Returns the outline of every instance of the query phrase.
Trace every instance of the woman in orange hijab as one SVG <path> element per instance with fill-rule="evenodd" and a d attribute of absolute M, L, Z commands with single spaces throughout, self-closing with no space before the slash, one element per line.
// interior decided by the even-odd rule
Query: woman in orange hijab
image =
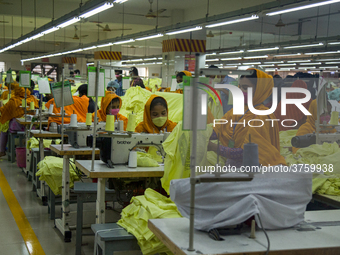
<path fill-rule="evenodd" d="M 258 144 L 259 156 L 259 163 L 264 166 L 271 165 L 277 165 L 281 164 L 286 165 L 285 159 L 280 155 L 279 128 L 277 122 L 273 121 L 266 121 L 266 119 L 275 119 L 274 113 L 266 116 L 259 116 L 254 114 L 249 111 L 246 99 L 245 102 L 245 113 L 243 116 L 237 115 L 233 115 L 233 110 L 228 111 L 222 118 L 228 120 L 228 124 L 216 125 L 211 139 L 219 139 L 222 145 L 219 146 L 209 141 L 208 150 L 217 152 L 219 150 L 221 155 L 227 158 L 226 164 L 238 167 L 242 166 L 243 152 L 243 145 L 249 142 L 249 135 L 251 135 L 251 142 Z M 254 69 L 250 70 L 255 70 L 253 74 L 248 76 L 241 76 L 239 83 L 239 87 L 243 92 L 245 99 L 249 96 L 253 97 L 254 108 L 258 110 L 267 110 L 268 108 L 263 105 L 264 100 L 269 97 L 272 92 L 274 85 L 272 76 L 268 75 L 260 70 Z M 247 87 L 253 87 L 253 95 L 247 95 Z M 230 125 L 231 119 L 233 123 L 237 122 L 239 123 L 245 121 L 245 125 Z M 252 121 L 251 125 L 256 127 L 251 127 L 248 125 L 248 121 L 254 119 L 258 119 L 263 121 Z"/>
<path fill-rule="evenodd" d="M 298 123 L 296 127 L 285 127 L 281 125 L 279 125 L 279 131 L 283 131 L 293 129 L 298 129 L 302 124 L 306 122 L 306 116 L 295 106 L 297 105 L 289 104 L 286 107 L 286 115 L 281 115 L 281 102 L 280 102 L 277 107 L 276 111 L 274 113 L 277 119 L 279 119 L 280 124 L 282 120 L 287 119 L 292 119 L 297 121 Z M 307 85 L 304 81 L 300 80 L 295 80 L 291 87 L 294 88 L 303 88 L 307 90 Z M 301 93 L 287 93 L 287 99 L 300 99 L 305 97 L 305 95 Z M 312 100 L 309 101 L 303 104 L 303 105 L 307 110 Z M 285 125 L 287 126 L 291 126 L 295 123 L 293 121 L 289 122 L 290 121 L 286 121 Z"/>
<path fill-rule="evenodd" d="M 19 83 L 15 82 L 14 82 L 10 84 L 11 88 L 11 97 L 14 97 L 15 95 L 14 91 L 15 91 L 16 88 L 19 88 Z M 9 91 L 8 87 L 5 86 L 4 88 L 8 89 L 7 90 L 6 92 L 5 90 L 2 94 L 0 99 L 5 100 L 7 100 L 9 92 Z"/>
<path fill-rule="evenodd" d="M 4 124 L 10 120 L 9 127 L 10 132 L 19 131 L 24 130 L 24 126 L 20 125 L 15 118 L 21 118 L 24 114 L 24 109 L 20 107 L 22 104 L 22 100 L 25 96 L 25 89 L 21 87 L 16 87 L 13 94 L 14 96 L 10 98 L 8 102 L 4 106 L 0 107 L 0 111 L 1 115 L 0 120 L 1 124 Z M 1 132 L 0 143 L 0 157 L 6 155 L 5 150 L 8 138 L 8 132 Z M 35 108 L 39 108 L 39 104 L 35 97 L 31 95 L 29 90 L 27 88 L 26 95 L 26 99 L 28 106 L 32 102 L 34 102 Z"/>
<path fill-rule="evenodd" d="M 99 120 L 99 122 L 106 122 L 106 118 L 108 114 L 115 115 L 115 120 L 120 120 L 124 122 L 124 130 L 126 130 L 127 126 L 128 120 L 126 117 L 121 114 L 119 114 L 119 109 L 120 109 L 122 105 L 122 101 L 120 97 L 113 92 L 110 91 L 106 91 L 106 94 L 104 98 L 102 98 L 101 105 L 101 109 L 97 111 L 97 116 Z M 93 118 L 94 118 L 94 113 L 92 114 Z"/>
<path fill-rule="evenodd" d="M 172 131 L 176 126 L 178 124 L 168 119 L 168 108 L 166 100 L 162 97 L 156 95 L 152 95 L 149 99 L 145 105 L 144 110 L 143 122 L 139 123 L 135 129 L 135 132 L 142 133 L 160 133 L 161 130 L 168 132 L 172 132 Z"/>

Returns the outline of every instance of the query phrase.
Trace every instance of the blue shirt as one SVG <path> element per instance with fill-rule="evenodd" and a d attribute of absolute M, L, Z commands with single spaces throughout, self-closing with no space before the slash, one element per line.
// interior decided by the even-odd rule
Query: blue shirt
<path fill-rule="evenodd" d="M 119 82 L 117 78 L 115 81 L 116 82 L 119 84 L 119 88 L 116 89 L 116 94 L 119 96 L 123 96 L 125 94 L 122 88 L 122 80 L 120 81 Z"/>

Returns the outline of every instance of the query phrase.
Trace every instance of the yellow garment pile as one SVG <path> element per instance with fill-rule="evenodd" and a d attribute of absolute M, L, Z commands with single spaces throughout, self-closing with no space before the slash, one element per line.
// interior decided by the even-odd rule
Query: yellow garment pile
<path fill-rule="evenodd" d="M 292 154 L 292 152 L 287 148 L 283 148 L 286 147 L 292 147 L 291 143 L 291 139 L 296 136 L 296 134 L 298 130 L 296 129 L 291 129 L 293 130 L 281 131 L 279 132 L 280 144 L 280 154 L 285 157 Z"/>
<path fill-rule="evenodd" d="M 162 79 L 160 78 L 149 78 L 151 79 L 146 79 L 148 80 L 144 81 L 144 85 L 152 90 L 153 93 L 154 91 L 155 93 L 156 89 L 155 85 L 157 85 L 159 89 L 160 88 L 162 83 Z"/>
<path fill-rule="evenodd" d="M 146 189 L 144 196 L 136 196 L 131 199 L 131 204 L 122 210 L 121 217 L 117 224 L 124 227 L 127 231 L 135 236 L 143 254 L 145 255 L 149 255 L 158 253 L 169 252 L 168 248 L 148 229 L 148 220 L 151 219 L 174 218 L 178 218 L 182 217 L 175 204 L 171 200 L 151 189 Z"/>
<path fill-rule="evenodd" d="M 9 120 L 3 124 L 0 122 L 0 131 L 3 132 L 7 132 L 9 128 L 9 124 L 10 120 Z"/>
<path fill-rule="evenodd" d="M 36 176 L 40 176 L 39 180 L 41 181 L 45 181 L 55 195 L 61 195 L 62 193 L 62 180 L 63 162 L 63 158 L 61 158 L 50 156 L 46 156 L 43 160 L 39 162 L 37 166 L 39 170 L 36 174 Z M 74 185 L 74 181 L 78 181 L 80 179 L 79 178 L 73 169 L 76 169 L 75 164 L 71 162 L 70 162 L 69 166 L 70 174 L 70 187 L 72 188 Z"/>
<path fill-rule="evenodd" d="M 27 143 L 27 148 L 31 149 L 34 148 L 39 148 L 39 140 L 34 137 L 32 137 L 32 139 L 31 137 Z M 52 143 L 52 139 L 43 139 L 43 142 L 44 148 L 49 148 Z M 60 144 L 62 140 L 58 139 L 56 141 L 55 139 L 55 144 Z"/>
<path fill-rule="evenodd" d="M 125 95 L 121 97 L 122 101 L 122 106 L 119 113 L 127 117 L 132 112 L 137 115 L 136 125 L 143 121 L 144 106 L 152 94 L 151 92 L 138 86 L 136 87 L 132 87 L 127 90 Z M 168 118 L 172 121 L 177 122 L 182 120 L 183 100 L 183 95 L 174 93 L 158 92 L 154 94 L 164 97 L 167 102 L 169 109 L 169 114 Z"/>

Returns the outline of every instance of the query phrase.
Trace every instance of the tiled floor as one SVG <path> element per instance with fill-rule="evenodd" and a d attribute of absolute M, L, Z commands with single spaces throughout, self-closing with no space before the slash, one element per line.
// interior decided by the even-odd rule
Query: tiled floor
<path fill-rule="evenodd" d="M 9 163 L 6 158 L 0 160 L 0 167 L 26 216 L 40 243 L 46 255 L 75 255 L 75 229 L 72 233 L 72 241 L 69 243 L 65 243 L 61 234 L 54 226 L 54 221 L 49 219 L 48 210 L 47 206 L 43 206 L 41 201 L 32 190 L 32 183 L 27 181 L 26 177 L 22 170 L 17 167 L 16 163 Z M 0 254 L 29 255 L 29 253 L 19 230 L 2 192 L 0 188 Z M 82 254 L 86 255 L 93 254 L 94 248 L 94 236 L 83 236 Z M 114 222 L 119 218 L 119 214 L 112 211 L 107 212 L 109 222 Z M 94 210 L 95 205 L 94 204 L 86 204 L 86 207 L 90 207 Z M 60 207 L 56 207 L 57 216 L 60 215 Z M 84 232 L 92 233 L 91 229 L 87 229 Z M 92 220 L 94 224 L 95 219 Z"/>

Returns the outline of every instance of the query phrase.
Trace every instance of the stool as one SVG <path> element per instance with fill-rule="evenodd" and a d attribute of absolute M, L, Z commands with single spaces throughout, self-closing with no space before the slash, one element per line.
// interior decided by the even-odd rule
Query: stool
<path fill-rule="evenodd" d="M 111 223 L 107 224 L 95 224 L 91 225 L 91 228 L 95 234 L 98 230 L 99 231 L 95 238 L 96 247 L 93 248 L 99 250 L 99 255 L 103 255 L 114 254 L 114 252 L 119 251 L 140 250 L 137 240 L 133 235 L 128 233 L 126 230 L 115 223 Z M 118 230 L 113 230 L 117 228 L 122 228 Z M 110 231 L 101 231 L 104 230 L 109 230 L 114 229 Z"/>
<path fill-rule="evenodd" d="M 73 195 L 74 193 L 77 197 L 77 212 L 76 235 L 76 255 L 81 255 L 82 234 L 83 214 L 83 203 L 90 202 L 96 202 L 97 196 L 97 183 L 87 183 L 75 182 L 74 184 Z M 106 200 L 115 201 L 116 201 L 116 195 L 114 190 L 110 190 L 106 188 L 105 191 L 105 195 Z"/>
<path fill-rule="evenodd" d="M 11 161 L 9 162 L 14 163 L 15 161 L 15 138 L 18 137 L 19 139 L 19 146 L 22 147 L 23 147 L 22 142 L 22 138 L 23 140 L 25 136 L 25 132 L 21 131 L 19 131 L 14 133 L 8 132 L 8 161 Z"/>

